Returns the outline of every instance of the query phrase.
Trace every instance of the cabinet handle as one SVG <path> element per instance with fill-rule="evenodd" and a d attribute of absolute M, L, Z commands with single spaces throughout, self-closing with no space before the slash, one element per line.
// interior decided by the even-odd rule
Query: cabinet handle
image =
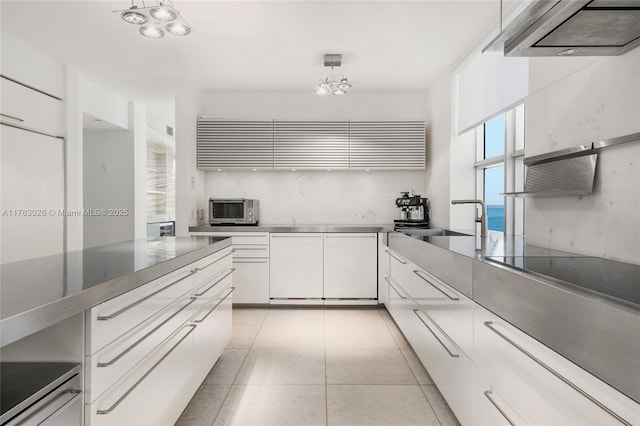
<path fill-rule="evenodd" d="M 114 410 L 137 388 L 158 366 L 194 331 L 197 325 L 193 324 L 189 324 L 182 327 L 183 328 L 190 328 L 190 330 L 176 343 L 139 379 L 111 406 L 104 410 L 97 410 L 97 415 L 103 415 L 111 413 Z M 175 333 L 165 340 L 166 341 L 175 336 L 178 333 Z"/>
<path fill-rule="evenodd" d="M 392 257 L 402 264 L 407 264 L 407 260 L 406 262 L 405 260 L 400 258 L 395 255 L 389 250 L 385 250 L 385 252 L 389 254 Z"/>
<path fill-rule="evenodd" d="M 225 258 L 232 254 L 234 252 L 233 248 L 230 252 L 223 256 L 217 259 L 212 262 L 201 268 L 200 267 L 196 267 L 194 270 L 197 272 L 197 271 L 201 271 L 207 268 L 216 263 L 220 260 Z"/>
<path fill-rule="evenodd" d="M 15 418 L 13 420 L 17 420 L 20 425 L 32 424 L 35 420 L 34 417 L 51 407 L 58 404 L 58 401 L 68 395 L 72 396 L 67 399 L 60 405 L 54 408 L 52 412 L 44 419 L 37 424 L 45 424 L 48 420 L 53 418 L 57 414 L 80 398 L 82 391 L 77 389 L 67 389 L 62 391 L 48 402 L 26 417 L 19 420 Z"/>
<path fill-rule="evenodd" d="M 460 356 L 460 355 L 451 351 L 438 336 L 428 325 L 422 318 L 419 314 L 419 309 L 413 309 L 414 313 L 424 325 L 431 333 L 441 345 L 448 353 L 452 357 L 456 358 Z M 450 341 L 452 340 L 448 336 L 433 320 L 429 315 L 423 312 L 434 326 Z"/>
<path fill-rule="evenodd" d="M 267 247 L 237 247 L 233 249 L 236 251 L 243 251 L 260 250 L 267 250 Z"/>
<path fill-rule="evenodd" d="M 386 276 L 385 278 L 384 278 L 393 289 L 400 297 L 402 299 L 407 299 L 407 297 L 403 296 L 398 290 L 391 282 Z"/>
<path fill-rule="evenodd" d="M 417 270 L 413 270 L 413 273 L 429 284 L 434 288 L 447 297 L 451 300 L 453 301 L 457 301 L 461 300 L 457 297 L 449 295 L 448 293 L 441 289 L 439 287 L 432 283 L 430 279 L 421 275 L 422 274 L 419 273 L 424 271 Z M 431 275 L 425 272 L 423 272 L 426 274 Z"/>
<path fill-rule="evenodd" d="M 492 396 L 491 396 L 493 392 L 491 390 L 487 390 L 483 392 L 485 396 L 490 402 L 504 418 L 510 425 L 515 426 L 516 424 L 497 403 L 493 398 Z"/>
<path fill-rule="evenodd" d="M 205 290 L 198 293 L 195 293 L 194 296 L 199 297 L 203 296 L 205 294 L 223 280 L 235 271 L 235 268 L 230 268 L 226 274 L 225 274 L 221 277 Z M 207 282 L 207 283 L 216 278 L 217 276 Z"/>
<path fill-rule="evenodd" d="M 180 282 L 196 273 L 197 271 L 196 269 L 192 269 L 188 274 L 178 279 L 156 291 L 148 295 L 125 307 L 112 314 L 103 316 L 98 316 L 97 319 L 99 321 L 104 321 L 112 319 L 117 317 L 143 302 L 172 286 Z"/>
<path fill-rule="evenodd" d="M 501 332 L 493 326 L 493 321 L 485 321 L 484 325 L 513 346 L 532 360 L 552 374 L 557 378 L 569 386 L 577 392 L 600 408 L 621 423 L 630 426 L 632 425 L 592 396 L 548 365 L 519 345 L 513 340 Z"/>
<path fill-rule="evenodd" d="M 263 263 L 267 263 L 270 261 L 266 259 L 258 260 L 249 260 L 252 258 L 237 258 L 232 262 L 237 263 L 254 264 Z"/>
<path fill-rule="evenodd" d="M 271 235 L 271 238 L 320 238 L 323 236 L 321 235 L 302 235 L 292 234 L 290 235 Z"/>
<path fill-rule="evenodd" d="M 206 315 L 200 319 L 195 320 L 192 322 L 196 323 L 200 323 L 204 321 L 220 304 L 230 296 L 235 289 L 235 287 L 230 287 L 228 293 L 210 309 Z"/>
<path fill-rule="evenodd" d="M 378 236 L 376 235 L 325 235 L 325 238 L 375 238 Z"/>
<path fill-rule="evenodd" d="M 18 117 L 12 116 L 4 113 L 0 113 L 0 117 L 1 116 L 11 119 L 15 120 L 22 123 L 24 120 Z"/>
<path fill-rule="evenodd" d="M 114 364 L 133 349 L 167 323 L 190 305 L 198 298 L 191 297 L 189 302 L 183 306 L 165 320 L 123 351 L 110 360 L 111 361 L 97 363 L 97 367 L 100 368 L 108 367 Z"/>

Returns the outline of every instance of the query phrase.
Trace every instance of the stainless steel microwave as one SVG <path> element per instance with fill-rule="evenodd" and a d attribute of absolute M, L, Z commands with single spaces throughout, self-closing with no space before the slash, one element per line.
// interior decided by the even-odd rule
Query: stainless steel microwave
<path fill-rule="evenodd" d="M 209 198 L 209 223 L 213 225 L 258 225 L 259 221 L 259 200 L 253 199 L 217 199 Z"/>

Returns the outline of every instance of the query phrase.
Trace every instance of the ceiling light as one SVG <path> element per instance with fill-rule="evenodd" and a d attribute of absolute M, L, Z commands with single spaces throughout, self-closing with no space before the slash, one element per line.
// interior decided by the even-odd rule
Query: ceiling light
<path fill-rule="evenodd" d="M 569 56 L 574 54 L 578 52 L 578 49 L 572 48 L 568 48 L 570 49 L 566 49 L 559 52 L 558 53 L 559 56 Z"/>
<path fill-rule="evenodd" d="M 157 20 L 164 22 L 169 22 L 174 20 L 177 18 L 177 14 L 171 7 L 167 7 L 163 5 L 159 7 L 151 8 L 149 12 L 152 17 Z"/>
<path fill-rule="evenodd" d="M 180 23 L 178 22 L 174 22 L 176 23 L 171 23 L 166 26 L 167 31 L 173 34 L 178 36 L 182 36 L 187 35 L 191 33 L 191 28 L 185 24 Z"/>
<path fill-rule="evenodd" d="M 349 89 L 353 86 L 344 75 L 334 76 L 333 68 L 341 66 L 341 54 L 324 54 L 324 67 L 331 67 L 331 75 L 328 77 L 319 79 L 319 81 L 314 90 L 313 93 L 317 95 L 326 95 L 330 93 L 337 96 L 341 96 L 347 94 Z"/>
<path fill-rule="evenodd" d="M 143 36 L 154 39 L 162 38 L 164 36 L 164 32 L 161 29 L 154 26 L 148 26 L 148 25 L 140 28 L 140 32 Z"/>
<path fill-rule="evenodd" d="M 156 0 L 155 5 L 147 6 L 141 0 L 142 8 L 136 5 L 137 1 L 132 0 L 130 8 L 123 10 L 114 11 L 120 13 L 122 19 L 128 23 L 145 26 L 139 28 L 139 31 L 144 37 L 157 39 L 164 37 L 165 31 L 173 35 L 180 36 L 185 36 L 191 33 L 192 29 L 180 15 L 178 10 L 174 7 L 171 0 Z"/>
<path fill-rule="evenodd" d="M 131 8 L 123 12 L 122 12 L 121 16 L 123 20 L 129 23 L 138 25 L 146 23 L 149 19 L 142 13 L 136 11 L 137 7 L 138 6 L 132 5 Z"/>

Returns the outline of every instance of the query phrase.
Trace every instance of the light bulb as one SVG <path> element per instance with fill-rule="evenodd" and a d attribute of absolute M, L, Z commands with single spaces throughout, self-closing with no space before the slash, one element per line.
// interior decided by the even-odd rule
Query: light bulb
<path fill-rule="evenodd" d="M 352 87 L 352 83 L 351 85 L 346 78 L 342 78 L 340 81 L 340 82 L 337 87 L 340 89 L 347 90 L 351 88 Z"/>
<path fill-rule="evenodd" d="M 314 90 L 314 94 L 319 95 L 327 95 L 329 92 L 328 88 L 323 86 L 324 85 L 318 85 Z"/>
<path fill-rule="evenodd" d="M 167 31 L 174 35 L 180 36 L 184 36 L 190 34 L 192 29 L 188 26 L 182 23 L 171 23 L 166 26 Z"/>
<path fill-rule="evenodd" d="M 336 90 L 335 88 L 332 92 L 333 95 L 341 96 L 347 94 L 347 93 L 344 89 L 338 88 Z"/>
<path fill-rule="evenodd" d="M 150 15 L 155 19 L 164 22 L 169 22 L 175 20 L 177 17 L 177 13 L 170 8 L 163 6 L 150 9 Z"/>
<path fill-rule="evenodd" d="M 160 29 L 156 27 L 152 26 L 144 26 L 140 28 L 140 33 L 144 36 L 148 38 L 156 39 L 161 38 L 164 36 L 164 32 Z"/>
<path fill-rule="evenodd" d="M 125 11 L 121 14 L 122 19 L 126 22 L 138 25 L 146 23 L 148 19 L 145 15 L 134 10 L 137 9 L 137 6 L 132 6 L 129 10 Z"/>

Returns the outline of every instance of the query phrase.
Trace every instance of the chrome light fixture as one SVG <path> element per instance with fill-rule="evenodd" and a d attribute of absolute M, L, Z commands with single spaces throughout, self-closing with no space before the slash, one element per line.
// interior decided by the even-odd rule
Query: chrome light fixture
<path fill-rule="evenodd" d="M 135 25 L 139 25 L 139 33 L 148 38 L 155 39 L 164 37 L 166 31 L 177 36 L 185 36 L 191 33 L 192 29 L 180 15 L 178 10 L 174 6 L 171 0 L 157 0 L 155 5 L 151 6 L 146 6 L 144 0 L 142 0 L 142 7 L 138 7 L 135 3 L 135 0 L 133 0 L 130 9 L 115 11 L 120 13 L 122 19 L 126 22 Z"/>
<path fill-rule="evenodd" d="M 318 83 L 313 92 L 315 95 L 325 95 L 330 94 L 340 96 L 347 94 L 352 85 L 345 76 L 341 74 L 336 77 L 334 74 L 334 67 L 338 67 L 341 66 L 341 54 L 324 54 L 324 67 L 331 67 L 331 75 L 325 78 L 320 78 Z"/>

